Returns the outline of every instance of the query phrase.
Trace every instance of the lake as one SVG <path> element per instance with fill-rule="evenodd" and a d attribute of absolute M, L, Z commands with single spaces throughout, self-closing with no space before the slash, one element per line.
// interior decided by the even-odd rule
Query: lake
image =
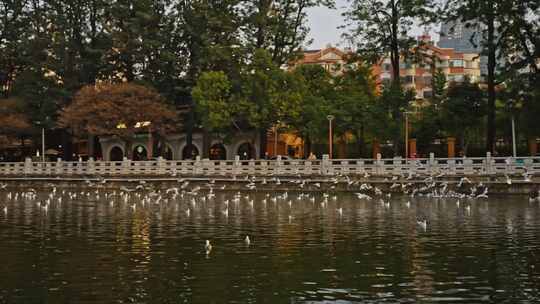
<path fill-rule="evenodd" d="M 0 303 L 536 303 L 540 302 L 540 205 L 520 196 L 496 197 L 479 200 L 440 199 L 399 196 L 384 199 L 362 200 L 352 193 L 247 192 L 217 191 L 209 197 L 208 192 L 178 195 L 171 192 L 147 190 L 120 195 L 118 190 L 59 190 L 54 194 L 49 191 L 24 194 L 2 190 L 0 194 L 0 259 Z M 210 241 L 212 249 L 205 248 L 206 239 Z"/>

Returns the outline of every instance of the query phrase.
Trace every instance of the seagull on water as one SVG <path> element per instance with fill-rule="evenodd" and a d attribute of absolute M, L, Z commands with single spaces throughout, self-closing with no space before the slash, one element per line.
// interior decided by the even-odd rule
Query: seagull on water
<path fill-rule="evenodd" d="M 205 246 L 205 250 L 207 255 L 211 252 L 212 248 L 212 246 L 209 240 L 206 240 Z"/>
<path fill-rule="evenodd" d="M 421 221 L 417 220 L 417 224 L 425 231 L 427 228 L 427 219 L 426 221 L 425 219 Z"/>

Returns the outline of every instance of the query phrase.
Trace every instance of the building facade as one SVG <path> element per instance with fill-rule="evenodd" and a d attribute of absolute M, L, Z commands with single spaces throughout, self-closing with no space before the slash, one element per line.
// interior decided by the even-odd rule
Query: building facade
<path fill-rule="evenodd" d="M 402 58 L 400 65 L 401 84 L 408 89 L 414 89 L 416 93 L 416 99 L 421 100 L 429 98 L 433 95 L 432 80 L 434 73 L 440 70 L 446 77 L 448 83 L 459 83 L 467 80 L 476 83 L 481 81 L 481 75 L 480 58 L 477 52 L 459 52 L 454 49 L 448 48 L 442 48 L 435 45 L 428 34 L 419 37 L 419 41 L 421 42 L 415 52 L 421 52 L 420 56 L 415 56 L 420 59 L 416 61 Z M 383 85 L 392 81 L 392 65 L 389 58 L 386 58 L 381 61 L 378 77 Z"/>

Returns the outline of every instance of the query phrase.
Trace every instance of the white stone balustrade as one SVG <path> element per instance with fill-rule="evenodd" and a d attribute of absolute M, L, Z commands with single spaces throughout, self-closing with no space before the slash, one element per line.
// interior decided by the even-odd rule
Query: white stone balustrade
<path fill-rule="evenodd" d="M 275 160 L 241 160 L 238 156 L 233 160 L 209 160 L 198 157 L 194 160 L 170 161 L 159 158 L 154 161 L 133 161 L 126 159 L 122 161 L 96 161 L 92 159 L 85 162 L 67 162 L 59 159 L 54 162 L 32 162 L 29 158 L 22 162 L 0 162 L 0 177 L 47 176 L 222 176 L 245 175 L 311 176 L 322 175 L 363 175 L 367 174 L 381 176 L 404 175 L 410 174 L 459 176 L 466 175 L 511 175 L 527 173 L 540 176 L 540 157 L 493 157 L 488 153 L 486 157 L 474 158 L 435 158 L 433 154 L 428 158 L 406 160 L 402 158 L 383 159 L 379 154 L 376 159 L 331 159 L 325 154 L 321 160 L 304 160 L 298 159 L 286 160 L 279 157 Z"/>

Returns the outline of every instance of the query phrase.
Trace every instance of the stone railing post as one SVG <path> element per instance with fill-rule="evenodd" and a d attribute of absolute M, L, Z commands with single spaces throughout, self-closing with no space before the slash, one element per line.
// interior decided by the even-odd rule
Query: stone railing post
<path fill-rule="evenodd" d="M 31 158 L 27 157 L 26 159 L 25 157 L 24 168 L 24 174 L 27 175 L 33 174 L 32 166 L 32 162 Z"/>
<path fill-rule="evenodd" d="M 383 175 L 384 171 L 384 160 L 383 162 L 381 153 L 377 153 L 376 155 L 375 168 L 375 174 L 378 175 Z"/>
<path fill-rule="evenodd" d="M 167 170 L 166 165 L 167 165 L 165 161 L 162 156 L 159 156 L 157 159 L 157 165 L 158 175 L 163 175 L 167 174 Z"/>
<path fill-rule="evenodd" d="M 311 175 L 312 173 L 312 162 L 310 160 L 306 160 L 304 163 L 303 174 L 307 175 Z"/>
<path fill-rule="evenodd" d="M 93 157 L 90 157 L 87 162 L 87 172 L 88 174 L 93 175 L 96 173 L 95 166 L 95 162 Z"/>
<path fill-rule="evenodd" d="M 233 175 L 238 175 L 240 174 L 242 170 L 241 166 L 240 157 L 239 155 L 235 155 L 234 162 L 233 171 Z"/>
<path fill-rule="evenodd" d="M 491 154 L 491 152 L 487 152 L 486 155 L 484 167 L 485 169 L 485 174 L 492 174 L 493 164 L 493 160 Z"/>
<path fill-rule="evenodd" d="M 448 169 L 448 173 L 446 174 L 455 175 L 456 173 L 456 160 L 454 159 L 448 159 L 447 163 Z"/>
<path fill-rule="evenodd" d="M 129 158 L 124 157 L 121 165 L 122 167 L 121 174 L 124 175 L 128 175 L 130 174 L 131 160 L 127 159 Z"/>
<path fill-rule="evenodd" d="M 281 155 L 278 155 L 276 159 L 276 172 L 278 175 L 282 174 L 283 170 L 282 165 L 283 167 L 282 159 Z"/>
<path fill-rule="evenodd" d="M 60 175 L 64 174 L 63 169 L 63 165 L 62 160 L 61 158 L 57 158 L 56 165 L 55 163 L 55 168 L 54 172 L 56 175 Z"/>
<path fill-rule="evenodd" d="M 322 157 L 321 166 L 321 174 L 324 175 L 328 175 L 330 172 L 330 168 L 331 164 L 330 162 L 329 155 L 328 154 L 324 154 Z"/>
<path fill-rule="evenodd" d="M 438 168 L 437 163 L 437 159 L 436 161 L 435 156 L 433 152 L 429 153 L 429 169 L 431 174 L 434 174 L 437 170 Z"/>
<path fill-rule="evenodd" d="M 198 155 L 197 155 L 195 160 L 194 167 L 194 174 L 201 174 L 202 172 L 202 168 L 201 157 Z"/>

